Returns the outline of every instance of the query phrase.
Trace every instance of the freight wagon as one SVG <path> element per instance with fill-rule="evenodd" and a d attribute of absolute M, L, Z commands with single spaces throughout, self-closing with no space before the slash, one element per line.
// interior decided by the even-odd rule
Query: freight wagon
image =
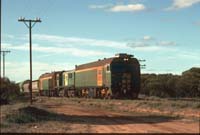
<path fill-rule="evenodd" d="M 20 91 L 20 93 L 23 93 L 23 82 L 25 81 L 17 83 L 19 87 Z"/>
<path fill-rule="evenodd" d="M 35 94 L 39 93 L 39 85 L 38 80 L 34 80 L 33 82 L 32 80 L 32 92 Z"/>
<path fill-rule="evenodd" d="M 23 81 L 18 83 L 20 90 L 21 93 L 24 93 L 24 91 L 28 91 L 28 87 L 24 87 L 24 84 L 26 84 L 30 81 L 28 80 Z"/>
<path fill-rule="evenodd" d="M 137 59 L 131 55 L 125 54 L 117 54 L 115 57 L 104 59 L 89 63 L 75 66 L 75 70 L 54 72 L 50 73 L 46 73 L 40 76 L 39 81 L 39 87 L 41 95 L 56 96 L 64 96 L 71 97 L 75 96 L 82 97 L 105 98 L 127 98 L 132 99 L 137 98 L 138 94 L 140 90 L 140 65 Z"/>
<path fill-rule="evenodd" d="M 30 81 L 28 80 L 26 80 L 20 83 L 19 84 L 20 88 L 20 92 L 27 94 L 31 93 L 30 92 L 29 85 L 30 87 Z M 39 93 L 39 89 L 38 84 L 39 86 L 38 80 L 34 80 L 33 82 L 32 80 L 32 93 L 34 94 L 38 94 Z"/>
<path fill-rule="evenodd" d="M 24 81 L 24 82 L 22 86 L 23 92 L 25 93 L 29 93 L 29 82 L 31 81 L 28 80 Z"/>

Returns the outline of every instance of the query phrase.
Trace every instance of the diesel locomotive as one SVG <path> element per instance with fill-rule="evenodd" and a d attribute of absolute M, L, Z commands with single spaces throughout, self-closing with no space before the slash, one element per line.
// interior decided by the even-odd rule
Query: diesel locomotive
<path fill-rule="evenodd" d="M 137 98 L 140 90 L 140 65 L 138 60 L 131 55 L 125 53 L 115 54 L 115 57 L 100 59 L 97 61 L 75 66 L 75 69 L 66 71 L 58 71 L 50 73 L 46 73 L 41 75 L 38 80 L 38 91 L 40 95 L 49 96 L 57 96 L 76 97 L 80 97 L 103 98 L 112 98 L 129 99 L 133 99 Z"/>
<path fill-rule="evenodd" d="M 132 99 L 137 98 L 138 94 L 140 90 L 140 65 L 137 59 L 131 55 L 125 54 L 116 54 L 115 57 L 107 58 L 93 62 L 80 65 L 76 65 L 74 70 L 66 71 L 57 71 L 59 72 L 46 73 L 40 76 L 38 80 L 39 84 L 39 90 L 41 95 L 56 96 L 64 96 L 71 97 L 75 96 L 80 97 L 106 98 L 127 98 Z"/>

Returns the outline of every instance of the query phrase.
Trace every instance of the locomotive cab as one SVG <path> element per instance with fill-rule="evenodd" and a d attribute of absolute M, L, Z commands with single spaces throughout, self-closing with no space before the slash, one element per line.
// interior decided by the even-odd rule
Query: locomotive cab
<path fill-rule="evenodd" d="M 140 85 L 140 72 L 139 63 L 137 59 L 133 58 L 133 55 L 121 54 L 117 54 L 115 58 L 113 60 L 110 65 L 111 73 L 111 84 L 112 94 L 114 98 L 121 98 L 125 97 L 131 99 L 136 99 L 140 89 L 139 83 Z"/>

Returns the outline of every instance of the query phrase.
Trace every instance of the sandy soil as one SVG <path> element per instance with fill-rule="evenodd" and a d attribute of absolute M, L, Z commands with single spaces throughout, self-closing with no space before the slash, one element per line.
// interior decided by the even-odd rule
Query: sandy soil
<path fill-rule="evenodd" d="M 108 111 L 100 109 L 88 108 L 84 108 L 80 106 L 74 106 L 74 104 L 72 105 L 68 104 L 66 105 L 62 105 L 58 107 L 52 105 L 48 106 L 52 110 L 58 113 L 64 114 L 67 116 L 72 118 L 72 121 L 78 119 L 83 122 L 76 122 L 72 124 L 71 125 L 71 131 L 69 132 L 77 132 L 77 128 L 78 129 L 84 132 L 88 132 L 93 133 L 93 132 L 102 133 L 102 132 L 106 133 L 110 133 L 114 132 L 119 133 L 134 133 L 158 133 L 162 132 L 169 133 L 182 133 L 180 132 L 190 133 L 199 132 L 199 123 L 188 120 L 181 119 L 181 120 L 174 119 L 169 117 L 152 115 L 142 114 L 137 113 L 137 114 L 120 113 Z"/>
<path fill-rule="evenodd" d="M 20 124 L 13 124 L 5 127 L 1 129 L 1 132 L 31 132 L 62 133 L 199 133 L 200 129 L 199 121 L 190 119 L 178 118 L 162 115 L 155 115 L 147 113 L 127 112 L 107 110 L 101 108 L 90 106 L 84 106 L 78 102 L 67 100 L 68 102 L 63 103 L 53 102 L 39 101 L 41 102 L 34 103 L 34 106 L 48 110 L 57 113 L 58 115 L 57 117 L 63 118 L 58 121 L 45 121 L 36 123 Z"/>

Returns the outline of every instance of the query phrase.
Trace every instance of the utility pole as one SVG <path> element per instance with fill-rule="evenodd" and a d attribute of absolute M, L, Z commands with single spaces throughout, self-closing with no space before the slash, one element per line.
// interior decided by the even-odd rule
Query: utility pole
<path fill-rule="evenodd" d="M 6 53 L 10 53 L 10 51 L 0 51 L 3 55 L 3 78 L 5 78 L 5 57 Z"/>
<path fill-rule="evenodd" d="M 32 29 L 37 22 L 41 22 L 40 18 L 36 18 L 35 20 L 31 20 L 31 19 L 28 20 L 24 18 L 20 17 L 18 20 L 19 22 L 23 22 L 27 27 L 29 30 L 29 35 L 30 49 L 30 80 L 29 84 L 30 96 L 30 104 L 32 104 Z"/>
<path fill-rule="evenodd" d="M 1 52 L 1 33 L 2 31 L 1 27 L 2 17 L 2 0 L 0 0 L 0 54 Z M 0 55 L 0 80 L 1 78 L 1 53 Z M 0 84 L 2 87 L 1 83 L 1 79 L 0 82 Z"/>

